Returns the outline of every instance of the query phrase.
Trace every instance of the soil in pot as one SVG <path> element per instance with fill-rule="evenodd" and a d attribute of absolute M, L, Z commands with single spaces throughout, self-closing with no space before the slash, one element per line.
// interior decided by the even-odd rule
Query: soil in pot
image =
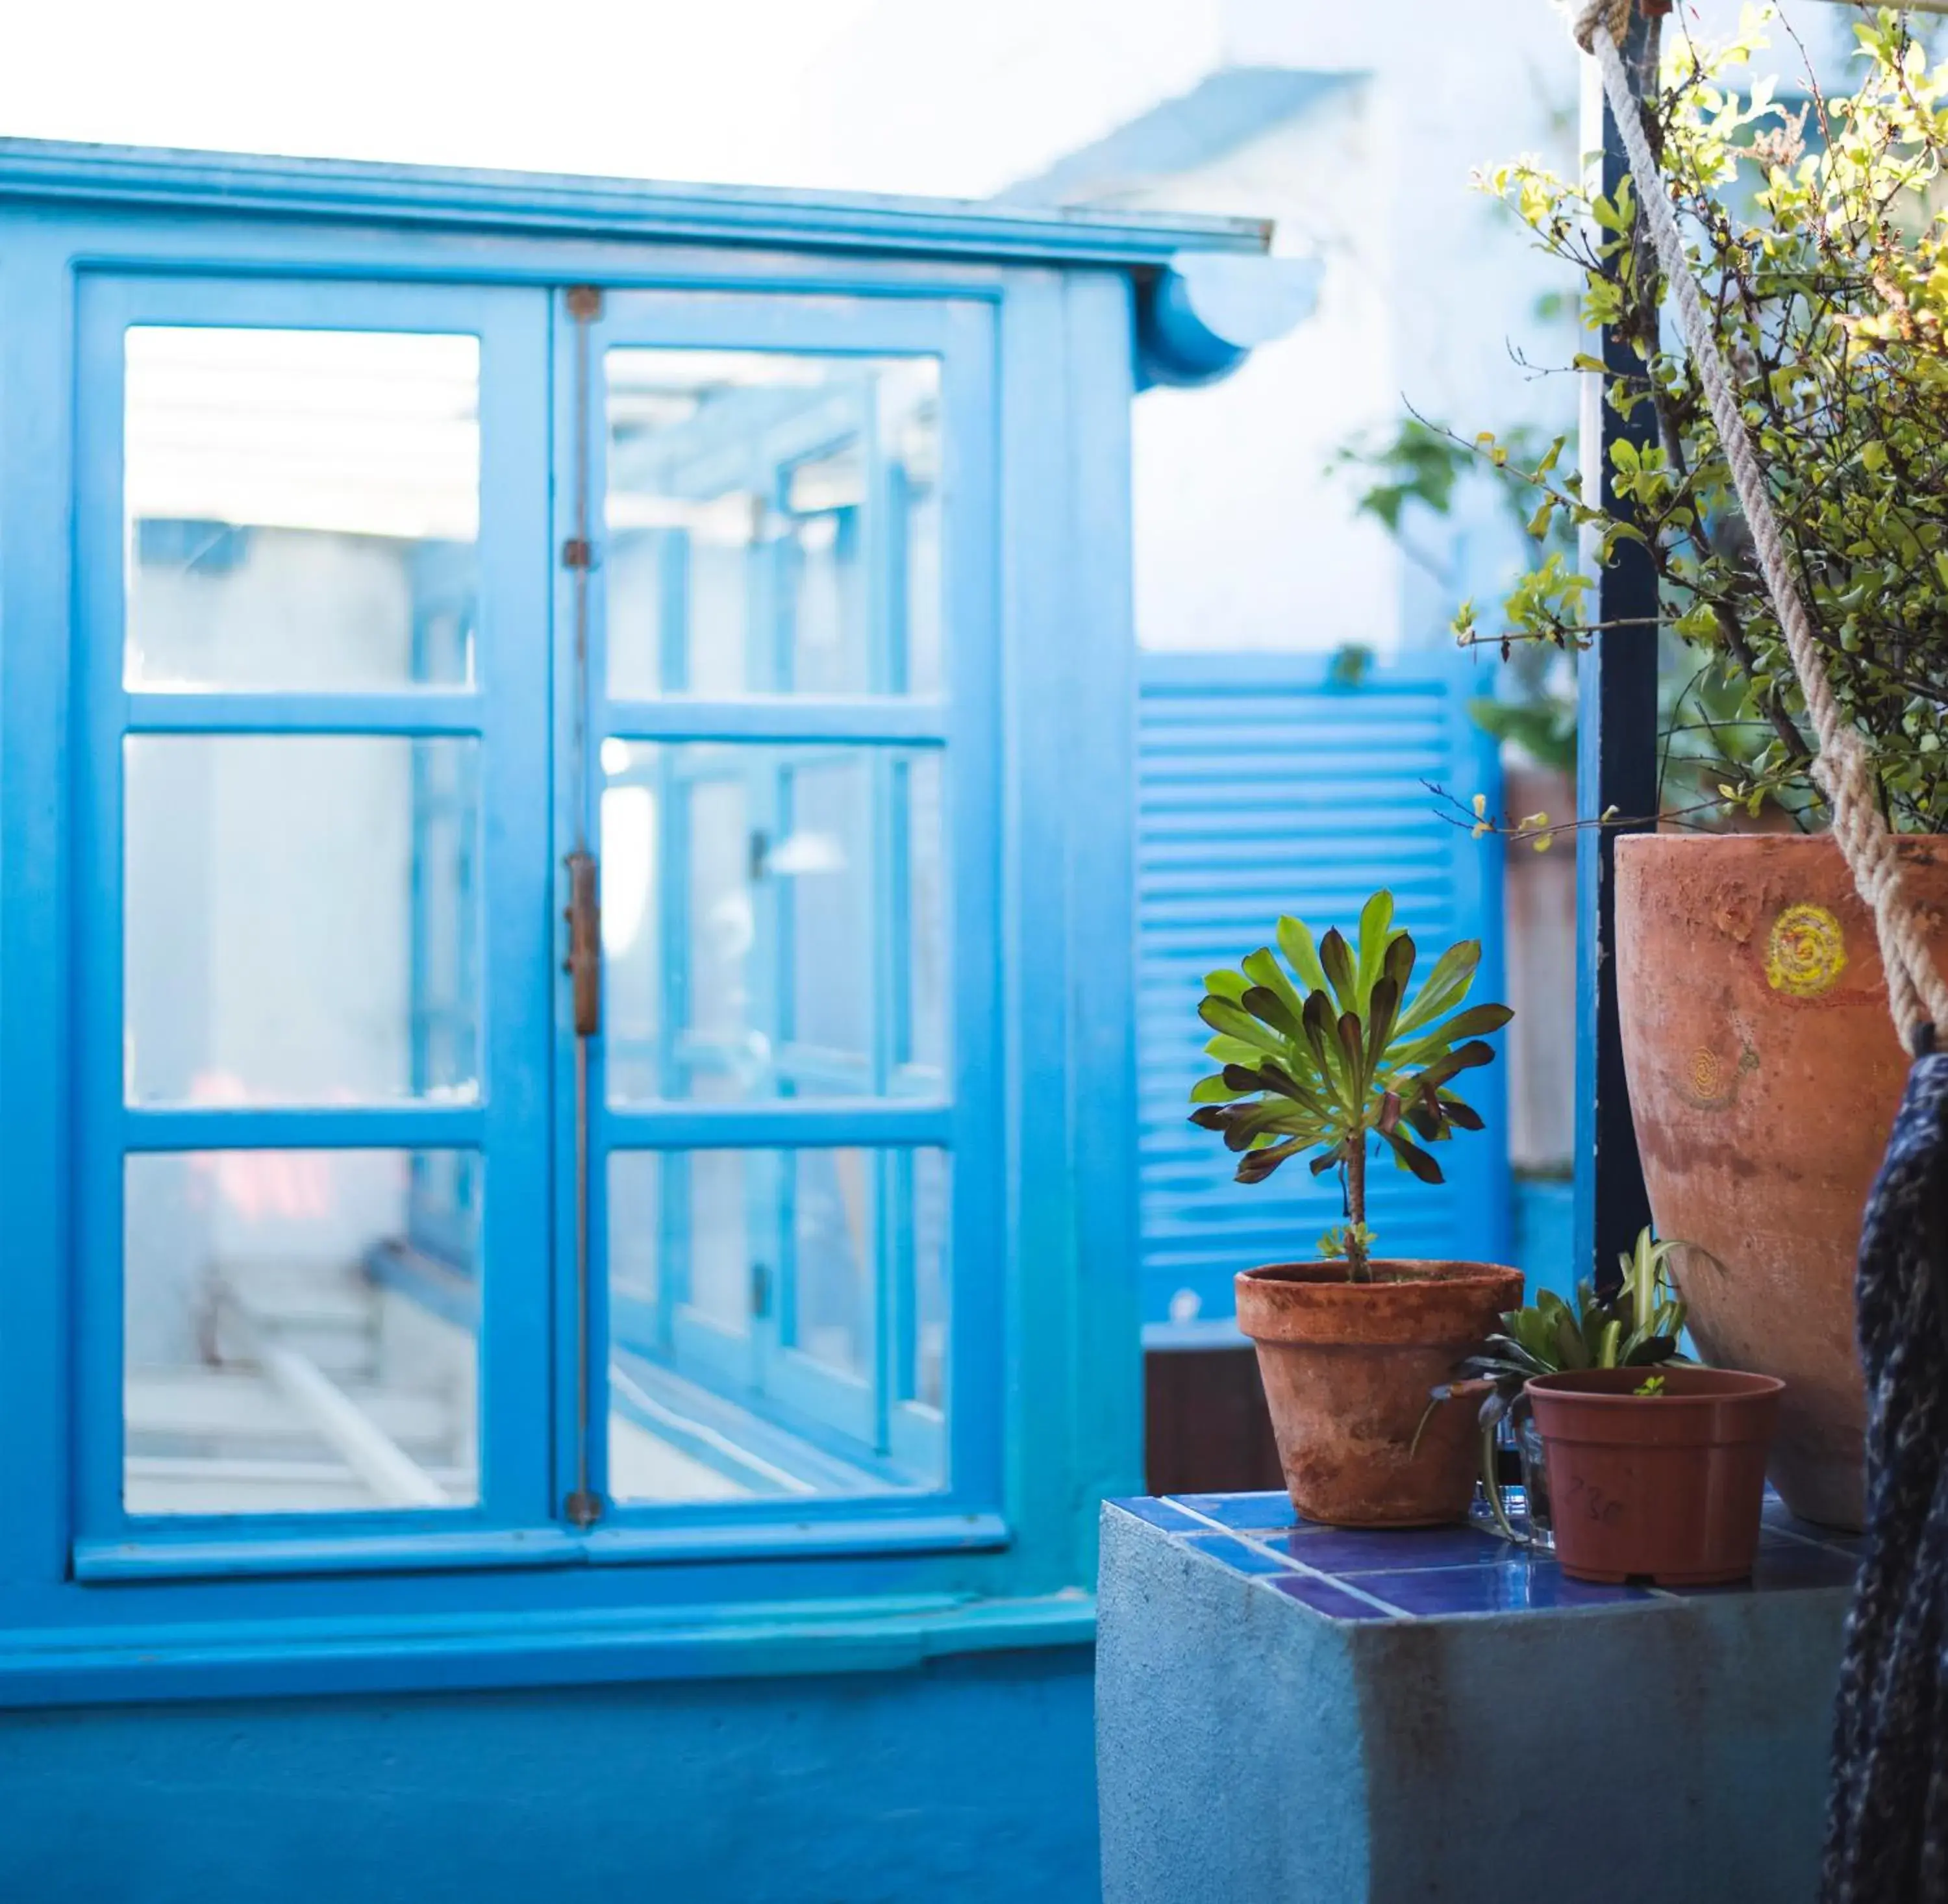
<path fill-rule="evenodd" d="M 1853 1288 L 1863 1209 L 1904 1085 L 1908 1062 L 1891 1024 L 1874 925 L 1830 837 L 1644 836 L 1618 841 L 1617 910 L 1622 1034 L 1633 1119 L 1658 1232 L 1701 1246 L 1673 1261 L 1696 1340 L 1711 1363 L 1778 1375 L 1786 1381 L 1771 1478 L 1795 1514 L 1856 1530 L 1863 1524 L 1865 1400 L 1854 1344 Z M 1937 936 L 1937 955 L 1948 953 L 1948 839 L 1912 838 L 1900 842 L 1905 878 Z"/>
<path fill-rule="evenodd" d="M 1471 1503 L 1478 1465 L 1478 1410 L 1462 1397 L 1428 1412 L 1428 1397 L 1521 1301 L 1524 1277 L 1518 1270 L 1471 1262 L 1374 1261 L 1370 1282 L 1349 1282 L 1344 1263 L 1276 1265 L 1245 1272 L 1236 1279 L 1239 1328 L 1254 1341 L 1283 1469 L 1294 1507 L 1304 1518 L 1339 1526 L 1392 1527 L 1438 1524 L 1463 1518 Z"/>
<path fill-rule="evenodd" d="M 1565 1372 L 1532 1379 L 1526 1391 L 1543 1444 L 1557 1559 L 1566 1573 L 1581 1580 L 1612 1583 L 1639 1579 L 1670 1586 L 1734 1582 L 1751 1574 L 1758 1546 L 1767 1465 L 1784 1386 L 1776 1378 L 1719 1369 L 1668 1367 Z M 1648 1376 L 1661 1378 L 1659 1393 L 1639 1394 Z"/>

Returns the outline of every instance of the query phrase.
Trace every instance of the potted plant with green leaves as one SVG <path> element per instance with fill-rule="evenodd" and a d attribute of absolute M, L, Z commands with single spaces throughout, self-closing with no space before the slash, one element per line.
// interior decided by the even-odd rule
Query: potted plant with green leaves
<path fill-rule="evenodd" d="M 1698 1366 L 1680 1352 L 1687 1312 L 1668 1266 L 1685 1244 L 1657 1241 L 1647 1227 L 1620 1260 L 1621 1279 L 1608 1290 L 1582 1282 L 1574 1306 L 1551 1291 L 1501 1317 L 1502 1329 L 1459 1366 L 1464 1381 L 1435 1389 L 1428 1419 L 1489 1384 L 1480 1410 L 1483 1481 L 1492 1512 L 1507 1537 L 1521 1540 L 1503 1509 L 1494 1462 L 1497 1428 L 1507 1418 L 1518 1428 L 1531 1540 L 1553 1546 L 1564 1571 L 1584 1580 L 1701 1585 L 1739 1579 L 1751 1571 L 1760 1536 L 1766 1464 L 1784 1385 L 1775 1378 Z"/>
<path fill-rule="evenodd" d="M 1549 1499 L 1540 1438 L 1525 1391 L 1531 1379 L 1559 1372 L 1621 1368 L 1655 1370 L 1688 1360 L 1680 1352 L 1687 1312 L 1668 1265 L 1682 1243 L 1657 1240 L 1648 1226 L 1640 1232 L 1633 1251 L 1619 1256 L 1620 1277 L 1614 1287 L 1600 1290 L 1587 1278 L 1578 1283 L 1574 1305 L 1553 1291 L 1540 1291 L 1534 1302 L 1502 1315 L 1500 1330 L 1458 1366 L 1459 1381 L 1441 1384 L 1432 1394 L 1428 1413 L 1488 1387 L 1478 1409 L 1483 1489 L 1494 1519 L 1509 1539 L 1521 1539 L 1507 1517 L 1499 1484 L 1497 1440 L 1505 1420 L 1512 1429 L 1521 1455 L 1529 1538 L 1546 1543 L 1551 1539 Z"/>
<path fill-rule="evenodd" d="M 1194 1086 L 1193 1121 L 1219 1134 L 1238 1158 L 1237 1180 L 1254 1185 L 1308 1150 L 1314 1175 L 1339 1173 L 1345 1220 L 1320 1240 L 1322 1260 L 1249 1269 L 1236 1279 L 1239 1327 L 1254 1341 L 1282 1465 L 1294 1507 L 1306 1518 L 1352 1527 L 1432 1525 L 1464 1515 L 1472 1497 L 1475 1436 L 1466 1410 L 1449 1410 L 1418 1434 L 1428 1389 L 1490 1335 L 1500 1313 L 1519 1302 L 1524 1279 L 1516 1270 L 1478 1262 L 1402 1261 L 1376 1257 L 1367 1215 L 1368 1166 L 1376 1152 L 1422 1183 L 1443 1181 L 1436 1149 L 1483 1121 L 1455 1089 L 1463 1073 L 1494 1059 L 1487 1038 L 1512 1016 L 1506 1005 L 1466 1003 L 1481 954 L 1478 941 L 1449 947 L 1415 988 L 1416 944 L 1394 922 L 1392 895 L 1380 891 L 1363 907 L 1354 943 L 1333 929 L 1318 938 L 1298 919 L 1281 917 L 1270 946 L 1208 976 L 1199 1014 L 1213 1034 L 1205 1049 L 1221 1068 Z"/>
<path fill-rule="evenodd" d="M 1689 796 L 1667 802 L 1663 826 L 1617 842 L 1617 973 L 1631 1102 L 1652 1206 L 1661 1228 L 1695 1239 L 1724 1270 L 1688 1289 L 1695 1335 L 1708 1358 L 1786 1378 L 1773 1478 L 1798 1514 L 1838 1525 L 1861 1524 L 1865 1403 L 1850 1326 L 1860 1215 L 1907 1063 L 1888 1019 L 1876 931 L 1831 835 L 1803 696 L 1737 501 L 1698 361 L 1681 343 L 1630 181 L 1610 193 L 1522 160 L 1484 179 L 1583 286 L 1582 311 L 1633 353 L 1621 372 L 1587 352 L 1574 358 L 1615 418 L 1608 479 L 1485 437 L 1478 447 L 1533 507 L 1534 560 L 1493 621 L 1463 608 L 1460 637 L 1497 647 L 1652 640 L 1648 628 L 1598 626 L 1591 573 L 1559 547 L 1566 527 L 1605 565 L 1627 547 L 1656 572 L 1664 622 L 1707 679 L 1736 690 L 1742 705 L 1711 715 L 1680 693 L 1665 744 L 1691 749 L 1699 769 Z M 1670 20 L 1646 110 L 1658 161 L 1797 570 L 1837 706 L 1864 743 L 1911 894 L 1941 921 L 1948 913 L 1948 77 L 1898 11 L 1861 8 L 1847 90 L 1828 95 L 1809 79 L 1789 106 L 1777 77 L 1757 70 L 1767 12 L 1752 9 L 1732 39 L 1708 45 Z M 1788 830 L 1757 837 L 1722 827 L 1767 812 Z"/>

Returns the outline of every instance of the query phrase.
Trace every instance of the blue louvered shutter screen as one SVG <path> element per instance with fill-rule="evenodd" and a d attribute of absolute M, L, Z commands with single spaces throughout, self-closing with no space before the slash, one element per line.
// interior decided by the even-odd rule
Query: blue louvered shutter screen
<path fill-rule="evenodd" d="M 1298 1159 L 1259 1186 L 1237 1185 L 1221 1140 L 1186 1122 L 1190 1086 L 1211 1068 L 1196 1010 L 1204 974 L 1269 942 L 1281 912 L 1351 932 L 1366 895 L 1385 885 L 1422 952 L 1416 978 L 1453 939 L 1479 937 L 1485 952 L 1475 997 L 1501 997 L 1501 861 L 1499 842 L 1475 841 L 1430 789 L 1500 800 L 1495 750 L 1466 715 L 1466 700 L 1486 687 L 1466 658 L 1430 654 L 1369 668 L 1356 684 L 1338 683 L 1326 656 L 1153 653 L 1142 659 L 1139 743 L 1139 1062 L 1143 1314 L 1151 1335 L 1194 1316 L 1190 1334 L 1222 1333 L 1233 1316 L 1232 1278 L 1241 1268 L 1314 1257 L 1317 1236 L 1342 1214 L 1336 1177 L 1314 1179 Z M 1378 1157 L 1370 1169 L 1369 1217 L 1382 1255 L 1506 1260 L 1510 1216 L 1503 1063 L 1470 1074 L 1468 1094 L 1488 1126 L 1438 1148 L 1447 1183 L 1422 1186 Z"/>

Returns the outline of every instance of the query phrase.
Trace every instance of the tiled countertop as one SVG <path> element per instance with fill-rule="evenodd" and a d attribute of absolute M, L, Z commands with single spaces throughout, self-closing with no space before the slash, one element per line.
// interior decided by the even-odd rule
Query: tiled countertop
<path fill-rule="evenodd" d="M 1166 1533 L 1174 1543 L 1335 1620 L 1393 1620 L 1572 1608 L 1671 1599 L 1743 1595 L 1851 1585 L 1864 1541 L 1794 1520 L 1776 1498 L 1768 1499 L 1757 1566 L 1751 1581 L 1725 1587 L 1664 1588 L 1592 1584 L 1567 1577 L 1549 1553 L 1518 1547 L 1481 1524 L 1404 1531 L 1339 1530 L 1300 1520 L 1283 1493 L 1128 1498 L 1109 1504 Z"/>
<path fill-rule="evenodd" d="M 1282 1493 L 1142 1498 L 1106 1503 L 1102 1515 L 1096 1683 L 1104 1904 L 1239 1904 L 1301 1897 L 1309 1904 L 1410 1904 L 1499 1899 L 1527 1875 L 1577 1904 L 1756 1904 L 1816 1894 L 1833 1704 L 1846 1611 L 1864 1543 L 1797 1522 L 1770 1501 L 1753 1579 L 1732 1586 L 1672 1590 L 1574 1582 L 1551 1555 L 1508 1543 L 1484 1524 L 1406 1531 L 1345 1530 L 1299 1521 Z M 1628 1819 L 1605 1798 L 1628 1793 Z"/>

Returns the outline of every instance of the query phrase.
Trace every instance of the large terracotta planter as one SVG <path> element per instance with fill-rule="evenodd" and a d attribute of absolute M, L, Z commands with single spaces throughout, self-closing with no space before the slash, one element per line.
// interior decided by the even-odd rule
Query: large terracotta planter
<path fill-rule="evenodd" d="M 1478 1469 L 1477 1409 L 1459 1398 L 1428 1413 L 1429 1391 L 1452 1380 L 1456 1363 L 1482 1344 L 1503 1312 L 1520 1305 L 1524 1278 L 1516 1270 L 1469 1262 L 1374 1261 L 1371 1282 L 1348 1282 L 1344 1263 L 1270 1266 L 1236 1277 L 1238 1326 L 1254 1341 L 1281 1464 L 1294 1507 L 1304 1518 L 1342 1526 L 1412 1527 L 1453 1521 L 1467 1512 Z"/>
<path fill-rule="evenodd" d="M 1770 1473 L 1792 1510 L 1812 1521 L 1855 1529 L 1863 1522 L 1864 1398 L 1854 1346 L 1853 1284 L 1864 1199 L 1881 1161 L 1908 1065 L 1889 1018 L 1874 928 L 1835 845 L 1824 836 L 1627 836 L 1617 842 L 1618 971 L 1624 1048 L 1639 1147 L 1659 1234 L 1699 1245 L 1716 1263 L 1683 1251 L 1673 1262 L 1697 1341 L 1711 1363 L 1782 1378 L 1786 1383 Z M 1948 841 L 1932 838 L 1902 842 L 1910 891 L 1938 922 L 1948 918 Z"/>

